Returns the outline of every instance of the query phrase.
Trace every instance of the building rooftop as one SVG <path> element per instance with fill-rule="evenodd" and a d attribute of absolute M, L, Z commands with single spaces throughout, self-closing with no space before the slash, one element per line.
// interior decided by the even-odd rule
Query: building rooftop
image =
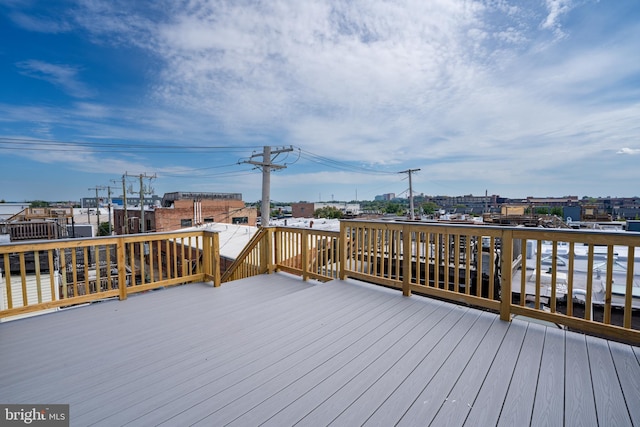
<path fill-rule="evenodd" d="M 422 425 L 640 425 L 640 348 L 521 320 L 502 322 L 496 314 L 419 296 L 403 297 L 400 292 L 350 279 L 319 283 L 279 273 L 225 283 L 217 289 L 203 283 L 147 292 L 122 301 L 110 300 L 41 316 L 0 324 L 0 385 L 0 403 L 69 403 L 71 425 L 261 425 Z"/>

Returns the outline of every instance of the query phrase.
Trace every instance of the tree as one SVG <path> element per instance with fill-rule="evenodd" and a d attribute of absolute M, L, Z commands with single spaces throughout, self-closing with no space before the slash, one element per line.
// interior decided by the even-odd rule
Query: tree
<path fill-rule="evenodd" d="M 110 227 L 108 226 L 110 225 L 109 222 L 102 222 L 99 224 L 98 231 L 98 236 L 108 236 L 110 235 L 109 231 Z"/>
<path fill-rule="evenodd" d="M 393 214 L 398 215 L 403 214 L 405 210 L 403 206 L 398 203 L 394 202 L 388 202 L 386 206 L 384 208 L 384 212 L 388 214 Z"/>
<path fill-rule="evenodd" d="M 427 202 L 422 204 L 422 208 L 425 214 L 429 215 L 433 215 L 439 208 L 439 206 L 433 202 Z"/>
<path fill-rule="evenodd" d="M 563 213 L 563 211 L 561 207 L 553 207 L 551 210 L 551 214 L 560 217 L 562 217 Z"/>
<path fill-rule="evenodd" d="M 30 202 L 30 207 L 34 208 L 45 207 L 49 207 L 49 202 L 39 200 L 35 200 Z"/>

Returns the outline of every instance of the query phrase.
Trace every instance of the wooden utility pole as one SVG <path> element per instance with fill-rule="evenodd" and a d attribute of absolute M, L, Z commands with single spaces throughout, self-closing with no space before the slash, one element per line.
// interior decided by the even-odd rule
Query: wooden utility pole
<path fill-rule="evenodd" d="M 145 189 L 144 184 L 144 177 L 150 180 L 156 178 L 156 174 L 150 175 L 145 174 L 147 173 L 136 175 L 130 175 L 126 173 L 123 177 L 123 192 L 126 192 L 124 181 L 125 177 L 129 176 L 134 177 L 138 177 L 140 181 L 140 230 L 142 233 L 146 232 L 145 227 L 145 220 L 144 213 L 145 215 L 144 207 L 145 205 L 144 200 L 145 194 L 152 194 L 153 190 L 150 186 Z M 125 218 L 127 217 L 126 210 L 126 195 L 125 198 Z"/>
<path fill-rule="evenodd" d="M 126 171 L 125 173 L 122 177 L 122 186 L 123 196 L 124 218 L 124 234 L 129 234 L 128 219 L 127 205 L 126 188 Z"/>
<path fill-rule="evenodd" d="M 415 220 L 414 206 L 413 196 L 412 183 L 412 173 L 415 172 L 420 171 L 420 169 L 409 169 L 398 173 L 407 173 L 409 178 L 409 191 L 410 213 L 410 218 L 411 220 Z"/>
<path fill-rule="evenodd" d="M 97 223 L 96 234 L 99 235 L 100 227 L 100 205 L 98 191 L 106 189 L 106 187 L 104 186 L 97 186 L 93 188 L 89 188 L 89 190 L 95 190 L 96 208 L 97 219 Z"/>
<path fill-rule="evenodd" d="M 280 170 L 287 167 L 284 165 L 278 165 L 273 163 L 275 159 L 272 155 L 276 156 L 281 153 L 294 151 L 292 147 L 272 150 L 272 146 L 263 146 L 263 154 L 253 154 L 249 160 L 242 162 L 255 165 L 263 171 L 262 190 L 261 213 L 261 226 L 265 227 L 269 225 L 270 215 L 270 176 L 271 170 Z M 251 160 L 256 157 L 262 157 L 262 161 Z"/>
<path fill-rule="evenodd" d="M 110 237 L 112 234 L 112 212 L 111 193 L 111 187 L 107 185 L 108 202 L 108 206 L 109 230 L 108 228 Z"/>

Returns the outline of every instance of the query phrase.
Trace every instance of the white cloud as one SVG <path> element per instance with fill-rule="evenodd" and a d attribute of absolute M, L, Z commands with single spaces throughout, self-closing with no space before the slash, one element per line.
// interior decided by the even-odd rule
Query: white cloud
<path fill-rule="evenodd" d="M 36 32 L 47 33 L 61 33 L 70 31 L 72 29 L 72 25 L 65 21 L 50 17 L 44 17 L 34 16 L 19 12 L 10 13 L 11 20 L 17 25 L 27 30 Z"/>
<path fill-rule="evenodd" d="M 573 7 L 572 0 L 546 0 L 546 5 L 548 12 L 548 14 L 543 22 L 542 21 L 541 27 L 545 29 L 550 29 L 558 31 L 561 31 L 561 26 L 558 21 L 563 14 L 567 14 L 571 9 Z"/>
<path fill-rule="evenodd" d="M 622 148 L 616 153 L 618 154 L 635 155 L 640 154 L 640 149 L 636 149 L 625 147 L 623 148 Z"/>
<path fill-rule="evenodd" d="M 27 60 L 16 64 L 22 74 L 34 78 L 46 81 L 61 88 L 66 92 L 72 96 L 80 98 L 84 98 L 92 96 L 92 91 L 83 83 L 78 79 L 79 68 L 71 65 L 62 65 L 54 64 L 38 60 Z"/>

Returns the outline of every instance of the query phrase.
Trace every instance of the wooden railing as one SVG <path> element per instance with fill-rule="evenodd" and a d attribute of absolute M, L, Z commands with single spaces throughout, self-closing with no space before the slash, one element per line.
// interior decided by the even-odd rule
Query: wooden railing
<path fill-rule="evenodd" d="M 283 271 L 302 276 L 305 280 L 312 279 L 327 281 L 338 277 L 339 245 L 339 232 L 335 232 L 300 228 L 274 227 L 263 227 L 257 233 L 230 267 L 223 275 L 221 281 L 225 282 L 275 271 Z"/>
<path fill-rule="evenodd" d="M 238 256 L 229 267 L 222 275 L 221 282 L 226 282 L 254 276 L 271 272 L 269 260 L 272 259 L 271 248 L 272 231 L 268 228 L 260 228 Z"/>
<path fill-rule="evenodd" d="M 402 290 L 406 296 L 417 293 L 495 311 L 506 321 L 517 315 L 546 321 L 565 327 L 636 344 L 640 341 L 640 233 L 587 231 L 532 228 L 460 225 L 410 222 L 393 222 L 348 220 L 341 222 L 340 233 L 308 229 L 277 227 L 263 229 L 223 277 L 225 281 L 279 270 L 323 281 L 349 277 Z"/>
<path fill-rule="evenodd" d="M 0 245 L 0 267 L 2 271 L 0 294 L 0 318 L 114 297 L 125 299 L 129 294 L 189 282 L 213 281 L 216 286 L 222 282 L 277 271 L 283 271 L 321 281 L 350 277 L 401 290 L 407 296 L 418 293 L 499 312 L 502 320 L 509 320 L 516 314 L 623 341 L 640 344 L 640 233 L 608 232 L 423 223 L 348 220 L 341 223 L 339 232 L 283 227 L 267 227 L 260 230 L 221 278 L 217 234 L 204 231 L 146 234 L 88 239 L 75 239 Z"/>
<path fill-rule="evenodd" d="M 34 241 L 22 243 L 0 245 L 0 267 L 2 274 L 0 281 L 0 319 L 55 308 L 75 305 L 113 297 L 126 299 L 128 295 L 153 289 L 192 282 L 213 282 L 216 287 L 220 282 L 219 257 L 219 243 L 218 234 L 204 231 L 140 234 L 117 237 L 103 237 L 88 239 L 70 239 L 41 242 Z"/>

